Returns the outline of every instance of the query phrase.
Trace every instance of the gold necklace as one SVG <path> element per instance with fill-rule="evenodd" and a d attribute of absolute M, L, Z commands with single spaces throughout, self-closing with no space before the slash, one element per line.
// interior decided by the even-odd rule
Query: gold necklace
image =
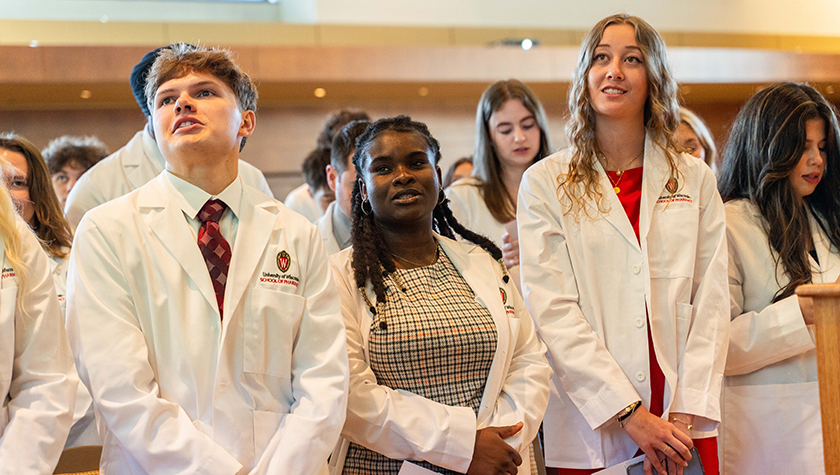
<path fill-rule="evenodd" d="M 415 262 L 400 256 L 392 252 L 392 257 L 409 264 L 419 267 L 423 267 L 428 266 L 434 264 L 438 260 L 439 256 L 439 247 L 436 247 L 435 255 L 432 260 L 429 264 L 423 264 Z"/>
<path fill-rule="evenodd" d="M 604 155 L 600 155 L 600 159 L 604 162 L 603 168 L 613 188 L 617 196 L 621 190 L 618 185 L 622 178 L 625 171 L 630 168 L 633 163 L 641 157 L 644 151 L 644 147 L 640 152 L 635 158 L 625 165 L 624 169 L 619 169 L 615 172 L 618 178 L 614 183 L 606 169 L 607 167 L 608 161 Z"/>

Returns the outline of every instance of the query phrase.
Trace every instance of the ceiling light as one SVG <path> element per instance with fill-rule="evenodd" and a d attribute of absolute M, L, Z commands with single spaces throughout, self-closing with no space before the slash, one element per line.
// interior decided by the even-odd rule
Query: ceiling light
<path fill-rule="evenodd" d="M 320 98 L 322 98 L 326 96 L 326 90 L 323 88 L 319 88 L 321 87 L 314 89 L 314 93 L 315 97 Z"/>

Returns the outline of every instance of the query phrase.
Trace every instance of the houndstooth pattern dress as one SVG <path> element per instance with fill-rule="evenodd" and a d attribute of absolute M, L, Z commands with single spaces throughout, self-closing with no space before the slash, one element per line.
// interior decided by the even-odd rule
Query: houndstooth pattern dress
<path fill-rule="evenodd" d="M 493 319 L 489 311 L 476 301 L 474 292 L 448 258 L 443 250 L 438 247 L 439 259 L 430 266 L 411 269 L 398 269 L 395 276 L 389 276 L 386 280 L 387 301 L 382 312 L 376 315 L 371 324 L 369 339 L 370 366 L 379 384 L 394 389 L 401 389 L 450 406 L 470 407 L 477 414 L 497 344 L 498 337 Z M 359 445 L 350 443 L 345 461 L 343 474 L 360 475 L 396 475 L 404 461 L 394 460 Z M 413 462 L 435 472 L 447 474 L 457 473 L 425 462 Z"/>

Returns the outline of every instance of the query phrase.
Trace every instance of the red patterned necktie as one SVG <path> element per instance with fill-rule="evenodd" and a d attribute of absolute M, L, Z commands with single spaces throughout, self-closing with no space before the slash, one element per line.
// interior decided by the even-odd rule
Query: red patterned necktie
<path fill-rule="evenodd" d="M 214 289 L 220 313 L 223 317 L 223 311 L 225 287 L 232 254 L 230 246 L 228 242 L 221 233 L 219 222 L 227 206 L 222 200 L 208 200 L 199 212 L 198 217 L 201 222 L 201 226 L 198 233 L 198 246 L 205 260 Z"/>

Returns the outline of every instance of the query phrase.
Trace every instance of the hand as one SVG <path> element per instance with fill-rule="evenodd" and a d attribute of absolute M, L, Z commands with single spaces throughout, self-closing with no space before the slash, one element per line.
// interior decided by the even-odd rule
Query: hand
<path fill-rule="evenodd" d="M 467 471 L 467 475 L 502 475 L 507 474 L 516 475 L 518 471 L 517 467 L 522 463 L 521 455 L 503 440 L 511 437 L 520 431 L 524 425 L 521 421 L 512 426 L 496 427 L 488 427 L 477 431 L 473 458 Z"/>
<path fill-rule="evenodd" d="M 518 239 L 511 238 L 509 233 L 505 232 L 502 236 L 502 241 L 503 243 L 501 248 L 503 255 L 504 264 L 509 268 L 517 266 L 520 264 L 519 255 L 519 246 Z"/>
<path fill-rule="evenodd" d="M 673 424 L 651 414 L 644 406 L 640 406 L 636 411 L 627 421 L 624 428 L 628 435 L 641 449 L 645 453 L 646 457 L 643 467 L 645 475 L 653 475 L 651 468 L 655 468 L 659 474 L 665 474 L 666 470 L 661 461 L 666 461 L 671 468 L 668 474 L 682 475 L 682 469 L 691 458 L 690 449 L 693 445 L 690 437 L 682 430 Z"/>
<path fill-rule="evenodd" d="M 797 296 L 798 301 L 802 315 L 806 325 L 814 325 L 814 310 L 813 299 L 810 297 L 805 297 Z"/>

